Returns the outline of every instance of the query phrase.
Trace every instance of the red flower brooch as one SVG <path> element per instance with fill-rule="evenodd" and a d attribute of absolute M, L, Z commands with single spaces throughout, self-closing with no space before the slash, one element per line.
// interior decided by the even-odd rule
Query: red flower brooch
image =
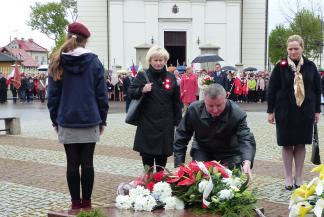
<path fill-rule="evenodd" d="M 279 64 L 282 68 L 288 65 L 288 61 L 286 59 L 282 59 L 279 63 Z"/>
<path fill-rule="evenodd" d="M 169 78 L 166 78 L 163 83 L 164 87 L 166 90 L 170 90 L 171 88 L 171 82 Z"/>

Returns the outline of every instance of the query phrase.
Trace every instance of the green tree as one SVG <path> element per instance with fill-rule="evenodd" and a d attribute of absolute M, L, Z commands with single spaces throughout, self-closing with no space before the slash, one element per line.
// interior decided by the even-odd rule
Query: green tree
<path fill-rule="evenodd" d="M 289 24 L 287 28 L 282 25 L 278 25 L 275 29 L 271 31 L 269 38 L 269 57 L 271 58 L 271 62 L 274 64 L 281 58 L 286 56 L 286 41 L 289 35 L 297 34 L 301 36 L 304 40 L 305 45 L 304 50 L 304 54 L 306 57 L 315 59 L 319 57 L 319 50 L 323 41 L 321 31 L 321 20 L 317 13 L 320 13 L 320 10 L 315 10 L 316 7 L 312 7 L 312 10 L 306 9 L 304 7 L 300 7 L 299 3 L 297 1 L 297 12 L 294 13 L 292 9 L 290 11 L 293 13 L 292 16 L 286 18 Z"/>
<path fill-rule="evenodd" d="M 64 6 L 65 10 L 69 15 L 69 18 L 70 16 L 73 22 L 77 21 L 78 15 L 77 5 L 77 1 L 75 0 L 61 0 L 61 4 Z"/>
<path fill-rule="evenodd" d="M 286 42 L 290 34 L 291 35 L 292 34 L 291 30 L 288 28 L 286 28 L 282 25 L 277 25 L 275 29 L 271 31 L 269 38 L 269 56 L 272 63 L 274 64 L 280 60 L 282 58 L 286 57 L 287 55 Z"/>
<path fill-rule="evenodd" d="M 305 45 L 304 49 L 304 53 L 305 57 L 318 58 L 319 54 L 318 51 L 319 47 L 319 43 L 322 39 L 321 38 L 322 36 L 321 31 L 321 21 L 319 17 L 313 12 L 309 10 L 305 9 L 303 9 L 297 13 L 293 20 L 290 24 L 290 28 L 293 33 L 296 34 L 300 35 L 304 40 Z"/>
<path fill-rule="evenodd" d="M 50 39 L 53 39 L 57 44 L 57 42 L 61 36 L 65 34 L 65 28 L 68 23 L 68 21 L 66 18 L 66 13 L 63 5 L 64 4 L 60 3 L 53 2 L 42 4 L 38 2 L 34 5 L 36 6 L 30 6 L 32 11 L 30 15 L 30 19 L 31 20 L 27 21 L 27 24 L 32 27 L 32 30 L 38 30 L 43 33 L 47 35 Z"/>

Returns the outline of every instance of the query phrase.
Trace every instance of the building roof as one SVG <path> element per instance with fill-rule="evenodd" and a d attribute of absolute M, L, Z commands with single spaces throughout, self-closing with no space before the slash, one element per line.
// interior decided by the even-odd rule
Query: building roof
<path fill-rule="evenodd" d="M 12 56 L 8 55 L 4 53 L 0 53 L 0 62 L 14 62 L 18 61 L 18 59 Z"/>
<path fill-rule="evenodd" d="M 41 52 L 47 52 L 49 51 L 45 48 L 39 45 L 33 41 L 34 40 L 30 38 L 27 40 L 23 39 L 25 38 L 18 39 L 16 38 L 12 41 L 15 42 L 19 45 L 19 48 L 26 51 Z"/>
<path fill-rule="evenodd" d="M 0 49 L 0 52 L 4 53 L 8 53 L 17 58 L 17 59 L 22 61 L 22 63 L 21 64 L 26 67 L 38 67 L 39 65 L 36 60 L 35 60 L 25 51 L 21 49 L 15 48 L 11 48 L 7 46 Z"/>

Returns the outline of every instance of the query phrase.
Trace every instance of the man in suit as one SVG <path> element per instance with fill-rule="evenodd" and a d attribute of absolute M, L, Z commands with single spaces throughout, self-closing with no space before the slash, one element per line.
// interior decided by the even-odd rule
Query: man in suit
<path fill-rule="evenodd" d="M 128 110 L 131 100 L 127 95 L 127 91 L 132 82 L 134 78 L 132 76 L 132 72 L 128 72 L 126 77 L 124 78 L 123 83 L 123 90 L 126 103 L 126 112 L 127 114 Z"/>
<path fill-rule="evenodd" d="M 227 93 L 228 96 L 229 94 L 229 81 L 227 77 L 227 73 L 225 71 L 221 70 L 221 65 L 218 63 L 216 63 L 215 66 L 215 70 L 212 74 L 212 76 L 215 82 L 223 86 L 223 87 Z"/>

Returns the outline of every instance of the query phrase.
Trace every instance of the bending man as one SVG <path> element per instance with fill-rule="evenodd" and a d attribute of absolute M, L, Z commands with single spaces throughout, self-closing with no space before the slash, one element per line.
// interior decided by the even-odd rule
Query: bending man
<path fill-rule="evenodd" d="M 236 103 L 226 99 L 226 93 L 224 88 L 218 84 L 211 84 L 205 90 L 205 96 L 204 101 L 198 101 L 191 104 L 181 121 L 176 131 L 174 147 L 175 167 L 185 162 L 186 151 L 188 143 L 194 134 L 194 137 L 190 153 L 193 160 L 202 161 L 209 161 L 214 160 L 219 161 L 231 169 L 242 166 L 243 172 L 247 174 L 251 182 L 252 178 L 251 170 L 254 158 L 256 147 L 254 137 L 246 123 L 246 114 Z"/>

